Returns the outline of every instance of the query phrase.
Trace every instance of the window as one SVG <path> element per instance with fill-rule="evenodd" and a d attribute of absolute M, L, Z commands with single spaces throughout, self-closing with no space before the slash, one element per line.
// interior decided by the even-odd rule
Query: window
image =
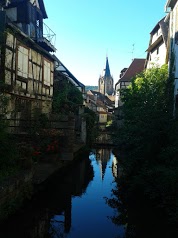
<path fill-rule="evenodd" d="M 25 77 L 23 78 L 28 78 L 28 70 L 29 66 L 28 68 L 29 58 L 29 52 L 28 48 L 22 47 L 24 46 L 19 46 L 18 49 L 18 73 L 17 71 L 18 76 Z"/>
<path fill-rule="evenodd" d="M 50 64 L 51 66 L 50 62 L 45 59 L 44 60 L 44 78 L 43 76 L 44 83 L 45 85 L 50 86 L 51 82 L 51 69 Z"/>
<path fill-rule="evenodd" d="M 156 50 L 157 54 L 159 54 L 159 46 Z"/>

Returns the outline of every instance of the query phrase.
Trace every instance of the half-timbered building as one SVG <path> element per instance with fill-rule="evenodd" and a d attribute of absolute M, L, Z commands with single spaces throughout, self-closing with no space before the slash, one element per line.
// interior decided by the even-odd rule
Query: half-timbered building
<path fill-rule="evenodd" d="M 55 50 L 54 44 L 55 36 L 54 32 L 44 24 L 43 20 L 47 18 L 47 16 L 43 0 L 11 0 L 9 1 L 0 1 L 0 47 L 0 71 L 1 93 L 9 100 L 7 111 L 7 120 L 9 118 L 12 131 L 16 128 L 21 128 L 21 131 L 26 126 L 36 112 L 43 113 L 49 113 L 52 106 L 54 67 L 54 60 L 50 52 L 54 52 Z"/>

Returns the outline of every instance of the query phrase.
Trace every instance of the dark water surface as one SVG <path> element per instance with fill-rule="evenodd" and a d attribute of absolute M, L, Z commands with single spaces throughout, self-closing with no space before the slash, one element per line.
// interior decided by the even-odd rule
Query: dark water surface
<path fill-rule="evenodd" d="M 123 238 L 125 233 L 125 225 L 115 226 L 109 218 L 113 216 L 115 211 L 106 202 L 105 197 L 110 198 L 112 193 L 112 190 L 115 186 L 114 177 L 117 177 L 118 171 L 116 164 L 116 159 L 111 150 L 106 148 L 104 149 L 96 149 L 89 155 L 85 155 L 74 165 L 67 169 L 64 174 L 57 173 L 45 184 L 42 187 L 40 192 L 34 196 L 31 202 L 4 224 L 0 228 L 0 238 L 18 237 L 29 238 L 103 238 Z"/>

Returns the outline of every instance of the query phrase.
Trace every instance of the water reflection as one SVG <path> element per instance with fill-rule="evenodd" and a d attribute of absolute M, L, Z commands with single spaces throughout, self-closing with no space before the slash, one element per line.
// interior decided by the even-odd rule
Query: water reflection
<path fill-rule="evenodd" d="M 100 172 L 102 182 L 103 181 L 105 174 L 107 165 L 110 159 L 111 151 L 112 150 L 105 148 L 106 149 L 101 148 L 100 149 L 96 149 L 95 154 L 96 152 L 96 160 L 98 163 L 100 167 Z"/>
<path fill-rule="evenodd" d="M 115 211 L 114 215 L 110 216 L 111 221 L 115 224 L 119 226 L 125 226 L 125 233 L 124 238 L 168 238 L 172 238 L 177 237 L 175 225 L 169 225 L 168 218 L 163 210 L 158 204 L 151 203 L 151 201 L 145 198 L 144 194 L 142 194 L 135 189 L 133 194 L 130 190 L 128 194 L 127 186 L 121 165 L 120 165 L 118 159 L 117 161 L 116 156 L 113 160 L 112 167 L 113 176 L 115 177 L 115 187 L 112 191 L 112 194 L 110 198 L 106 198 L 107 204 Z"/>
<path fill-rule="evenodd" d="M 125 231 L 124 226 L 115 226 L 107 217 L 113 215 L 113 211 L 106 203 L 104 197 L 109 197 L 115 184 L 113 183 L 114 177 L 113 167 L 114 159 L 111 149 L 106 149 L 96 148 L 98 149 L 93 149 L 91 153 L 85 157 L 82 157 L 75 166 L 72 166 L 62 173 L 57 173 L 41 186 L 41 191 L 36 194 L 30 203 L 26 204 L 24 208 L 12 217 L 6 222 L 0 226 L 0 238 L 7 238 L 14 237 L 23 238 L 84 238 L 100 238 L 98 237 L 107 238 L 123 237 Z"/>
<path fill-rule="evenodd" d="M 47 183 L 43 184 L 42 189 L 33 199 L 30 204 L 26 205 L 21 211 L 16 214 L 3 224 L 0 227 L 0 237 L 3 238 L 15 237 L 22 238 L 31 238 L 64 237 L 63 234 L 68 233 L 71 227 L 71 220 L 72 198 L 74 196 L 81 196 L 85 191 L 87 187 L 92 180 L 94 176 L 93 168 L 91 165 L 91 161 L 87 158 L 83 158 L 80 162 L 70 168 L 62 174 L 60 173 L 55 174 Z"/>

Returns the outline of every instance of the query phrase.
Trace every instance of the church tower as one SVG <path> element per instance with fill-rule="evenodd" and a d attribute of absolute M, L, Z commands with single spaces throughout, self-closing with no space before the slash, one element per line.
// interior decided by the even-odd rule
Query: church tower
<path fill-rule="evenodd" d="M 112 95 L 114 90 L 113 89 L 113 78 L 110 73 L 109 63 L 108 61 L 108 57 L 106 57 L 106 66 L 104 70 L 105 71 L 103 77 L 102 74 L 99 78 L 98 86 L 99 90 L 99 92 L 105 95 L 107 94 L 108 95 Z"/>

